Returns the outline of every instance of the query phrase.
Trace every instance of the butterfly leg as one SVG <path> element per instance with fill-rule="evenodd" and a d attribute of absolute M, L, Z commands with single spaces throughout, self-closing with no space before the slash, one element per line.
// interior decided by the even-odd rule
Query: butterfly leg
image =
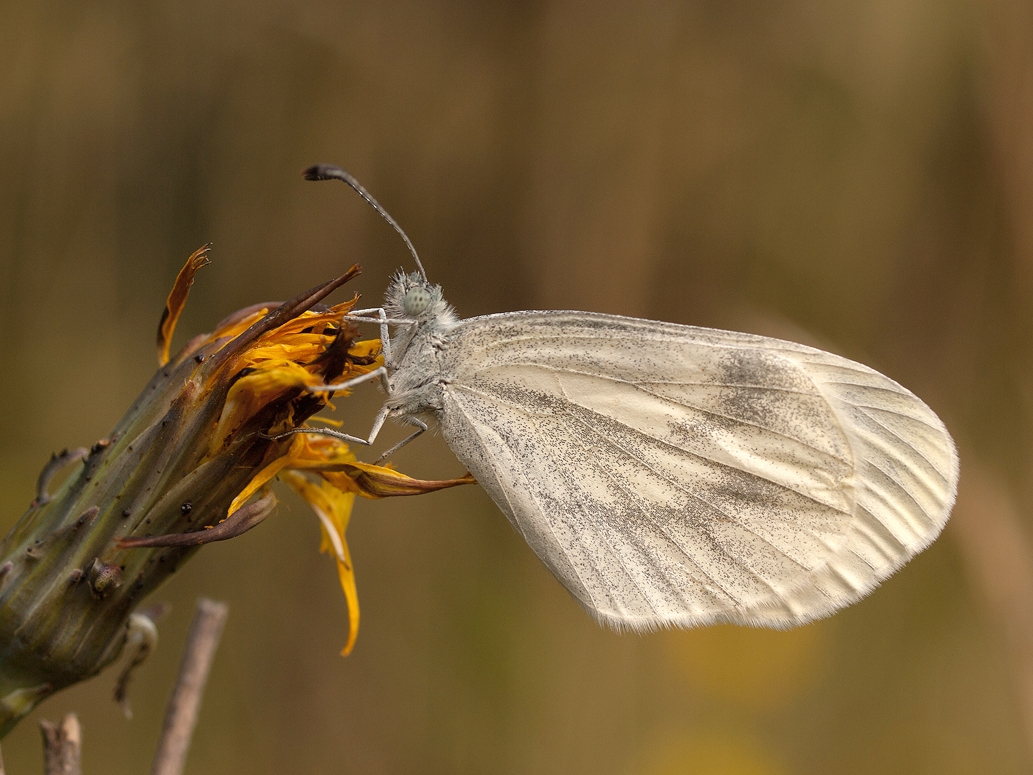
<path fill-rule="evenodd" d="M 390 323 L 400 324 L 412 322 L 410 321 L 388 319 L 385 310 L 381 307 L 361 310 L 356 310 L 349 313 L 348 318 L 362 322 L 374 322 L 379 324 L 381 344 L 385 365 L 390 367 L 392 363 L 390 344 L 390 335 L 388 327 Z"/>
<path fill-rule="evenodd" d="M 328 436 L 352 443 L 360 444 L 368 446 L 373 443 L 384 423 L 388 410 L 386 406 L 378 413 L 368 439 L 364 439 L 335 430 L 316 428 L 296 428 L 281 434 L 265 437 L 272 439 L 279 439 L 299 433 L 304 433 Z M 379 377 L 387 376 L 387 369 L 382 366 L 367 373 L 338 384 L 326 385 L 313 385 L 306 388 L 309 392 L 324 392 L 345 390 Z"/>
<path fill-rule="evenodd" d="M 377 378 L 386 378 L 392 363 L 388 325 L 392 323 L 399 324 L 411 323 L 413 321 L 388 319 L 384 308 L 373 308 L 364 310 L 355 310 L 348 315 L 350 320 L 379 323 L 381 342 L 385 365 L 364 374 L 337 384 L 307 386 L 309 392 L 337 391 L 345 390 Z M 389 412 L 388 406 L 384 406 L 376 416 L 368 438 L 364 439 L 338 431 L 329 429 L 299 428 L 268 438 L 278 439 L 298 433 L 308 433 L 333 437 L 347 442 L 369 446 L 373 444 L 383 426 Z M 404 446 L 427 430 L 427 425 L 417 418 L 411 418 L 410 422 L 416 424 L 419 430 L 391 448 L 378 458 L 377 463 Z M 383 388 L 390 396 L 390 389 L 386 379 L 382 379 Z M 376 317 L 365 317 L 368 315 L 376 315 Z"/>
<path fill-rule="evenodd" d="M 418 430 L 380 455 L 374 462 L 378 465 L 391 455 L 428 430 L 428 426 L 421 420 L 411 416 L 408 421 L 416 425 Z"/>
<path fill-rule="evenodd" d="M 312 385 L 305 388 L 310 392 L 322 392 L 346 390 L 358 385 L 376 378 L 386 377 L 387 373 L 387 367 L 381 366 L 374 370 L 337 384 L 325 385 Z"/>
<path fill-rule="evenodd" d="M 278 440 L 296 434 L 311 434 L 327 436 L 348 442 L 368 446 L 372 445 L 382 428 L 389 410 L 385 405 L 378 413 L 368 438 L 364 439 L 332 429 L 322 428 L 296 428 L 277 435 L 267 436 L 263 434 L 264 438 Z"/>
<path fill-rule="evenodd" d="M 272 440 L 279 440 L 286 437 L 297 434 L 306 434 L 327 436 L 351 443 L 369 445 L 373 442 L 355 436 L 331 429 L 323 428 L 296 428 L 280 434 L 273 435 L 259 434 L 264 438 Z"/>
<path fill-rule="evenodd" d="M 385 422 L 390 410 L 386 405 L 380 410 L 375 418 L 369 437 L 364 439 L 332 429 L 320 428 L 297 428 L 268 438 L 277 440 L 292 435 L 300 433 L 321 435 L 328 436 L 352 443 L 368 446 L 372 445 L 378 436 Z M 375 460 L 376 465 L 428 430 L 428 425 L 418 418 L 410 417 L 408 421 L 417 426 L 418 430 L 390 448 Z"/>

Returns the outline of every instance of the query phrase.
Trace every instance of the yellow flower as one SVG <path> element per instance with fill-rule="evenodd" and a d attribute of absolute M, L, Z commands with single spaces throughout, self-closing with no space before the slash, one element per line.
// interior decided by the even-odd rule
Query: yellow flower
<path fill-rule="evenodd" d="M 347 318 L 355 300 L 329 307 L 320 306 L 324 298 L 359 273 L 357 268 L 281 304 L 260 304 L 238 311 L 170 357 L 170 343 L 196 272 L 208 262 L 206 246 L 192 255 L 177 278 L 158 328 L 159 369 L 110 434 L 92 446 L 56 454 L 42 471 L 35 500 L 0 544 L 0 734 L 4 735 L 40 701 L 63 688 L 95 674 L 116 658 L 130 636 L 126 626 L 135 607 L 205 543 L 239 536 L 269 516 L 277 507 L 271 480 L 281 478 L 311 505 L 322 526 L 322 550 L 333 554 L 349 609 L 349 632 L 344 654 L 354 646 L 359 619 L 354 569 L 345 537 L 355 495 L 368 498 L 418 494 L 473 481 L 469 476 L 447 481 L 416 481 L 387 467 L 358 462 L 342 440 L 305 433 L 313 416 L 329 405 L 330 393 L 308 389 L 366 373 L 382 364 L 378 340 L 358 341 L 358 328 Z M 58 468 L 76 466 L 53 494 L 48 486 Z"/>
<path fill-rule="evenodd" d="M 359 611 L 353 567 L 345 536 L 355 495 L 371 498 L 419 494 L 474 481 L 470 476 L 444 481 L 415 480 L 386 467 L 358 462 L 344 441 L 320 434 L 294 434 L 281 441 L 273 437 L 301 428 L 314 413 L 329 405 L 327 392 L 308 392 L 306 388 L 360 375 L 383 365 L 379 340 L 354 341 L 355 328 L 346 318 L 356 299 L 317 311 L 308 308 L 269 326 L 272 305 L 258 305 L 239 311 L 218 325 L 213 333 L 194 338 L 171 360 L 168 347 L 196 272 L 207 263 L 207 246 L 191 256 L 178 277 L 163 314 L 158 336 L 159 360 L 163 366 L 184 364 L 192 358 L 197 362 L 198 395 L 218 397 L 222 404 L 204 455 L 196 462 L 201 466 L 240 443 L 243 437 L 256 434 L 255 418 L 263 418 L 257 428 L 270 449 L 261 466 L 230 503 L 223 520 L 204 529 L 156 536 L 122 538 L 120 547 L 192 546 L 233 537 L 257 525 L 272 512 L 277 501 L 267 487 L 275 477 L 285 482 L 309 503 L 322 525 L 321 551 L 333 554 L 349 611 L 349 637 L 342 654 L 350 653 L 358 631 Z M 208 360 L 229 352 L 217 368 L 204 370 Z M 218 388 L 228 382 L 224 395 Z M 257 493 L 260 499 L 246 506 Z"/>

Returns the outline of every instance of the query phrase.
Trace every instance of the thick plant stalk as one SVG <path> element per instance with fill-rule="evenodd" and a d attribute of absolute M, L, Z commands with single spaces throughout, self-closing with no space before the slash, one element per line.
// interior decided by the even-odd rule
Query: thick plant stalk
<path fill-rule="evenodd" d="M 184 352 L 160 369 L 109 437 L 96 443 L 91 450 L 61 455 L 43 473 L 38 497 L 0 545 L 0 738 L 46 696 L 97 673 L 119 655 L 126 639 L 126 622 L 134 607 L 197 550 L 197 540 L 186 546 L 131 547 L 120 545 L 120 539 L 202 531 L 225 520 L 230 506 L 263 467 L 283 456 L 292 439 L 274 440 L 266 435 L 271 428 L 294 427 L 326 404 L 324 399 L 299 387 L 266 396 L 240 424 L 218 440 L 212 436 L 225 413 L 229 392 L 242 373 L 236 363 L 264 336 L 291 322 L 356 273 L 357 269 L 279 306 L 234 338 L 214 340 Z M 349 365 L 347 357 L 326 358 L 315 368 L 319 380 L 337 378 Z M 47 482 L 62 461 L 80 466 L 52 496 L 46 491 Z M 257 523 L 255 509 L 247 514 L 239 533 Z M 338 328 L 326 341 L 335 342 L 347 333 Z M 270 505 L 256 515 L 265 516 L 272 510 Z"/>

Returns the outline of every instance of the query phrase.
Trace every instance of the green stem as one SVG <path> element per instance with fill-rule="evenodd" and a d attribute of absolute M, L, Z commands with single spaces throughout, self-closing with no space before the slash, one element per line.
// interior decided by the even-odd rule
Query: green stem
<path fill-rule="evenodd" d="M 119 655 L 125 643 L 127 621 L 135 606 L 197 550 L 197 546 L 122 548 L 121 538 L 196 532 L 225 520 L 230 504 L 265 464 L 283 455 L 291 442 L 270 440 L 263 432 L 289 418 L 297 425 L 324 405 L 319 397 L 299 390 L 270 401 L 237 430 L 223 449 L 211 450 L 212 437 L 233 382 L 236 359 L 265 334 L 310 308 L 357 272 L 353 271 L 301 295 L 275 309 L 236 338 L 188 347 L 154 376 L 109 438 L 97 443 L 52 498 L 43 492 L 0 544 L 0 738 L 43 699 L 61 689 L 95 675 Z M 339 375 L 341 368 L 329 367 L 331 379 Z M 48 468 L 40 479 L 45 482 L 53 471 Z"/>

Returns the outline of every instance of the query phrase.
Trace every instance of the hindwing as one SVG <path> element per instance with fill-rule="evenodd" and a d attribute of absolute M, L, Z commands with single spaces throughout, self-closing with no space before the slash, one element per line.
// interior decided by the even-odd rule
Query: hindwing
<path fill-rule="evenodd" d="M 942 422 L 921 400 L 889 378 L 853 361 L 802 345 L 758 336 L 590 313 L 529 311 L 462 320 L 451 336 L 444 362 L 441 428 L 447 442 L 546 565 L 590 614 L 616 627 L 640 630 L 669 625 L 692 626 L 716 621 L 784 628 L 824 616 L 860 598 L 934 539 L 945 524 L 956 493 L 958 454 Z"/>

